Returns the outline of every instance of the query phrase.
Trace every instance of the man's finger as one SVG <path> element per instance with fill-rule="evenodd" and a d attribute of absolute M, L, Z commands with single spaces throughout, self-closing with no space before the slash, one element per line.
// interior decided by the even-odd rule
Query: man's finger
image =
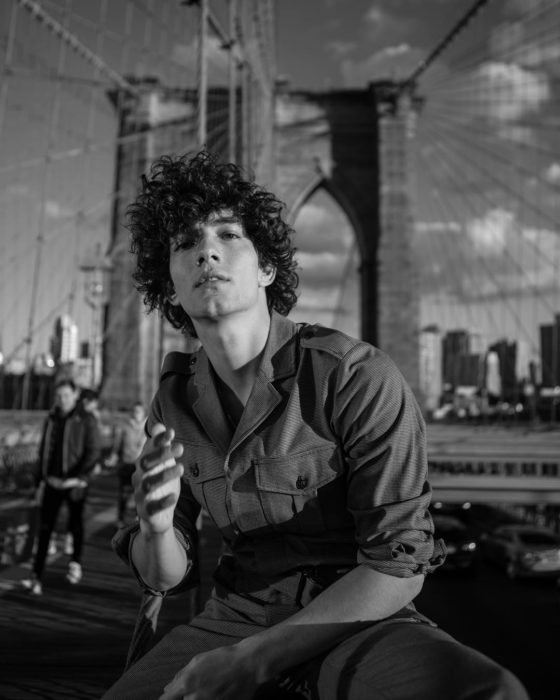
<path fill-rule="evenodd" d="M 180 464 L 176 464 L 152 476 L 144 477 L 142 481 L 142 489 L 147 495 L 152 489 L 161 487 L 166 483 L 178 477 L 182 476 L 183 470 L 183 466 Z"/>
<path fill-rule="evenodd" d="M 146 472 L 149 471 L 156 466 L 162 464 L 167 466 L 167 464 L 172 465 L 174 460 L 174 456 L 170 447 L 168 446 L 164 446 L 147 453 L 141 457 L 139 462 L 142 470 Z"/>
<path fill-rule="evenodd" d="M 151 431 L 151 437 L 152 439 L 156 437 L 158 435 L 166 431 L 166 426 L 160 423 L 155 423 Z"/>
<path fill-rule="evenodd" d="M 149 502 L 145 504 L 146 511 L 150 517 L 160 512 L 175 505 L 178 499 L 178 494 L 171 493 L 166 496 L 158 500 Z"/>
<path fill-rule="evenodd" d="M 175 431 L 171 428 L 163 430 L 164 431 L 159 430 L 157 434 L 152 434 L 153 442 L 154 446 L 170 445 L 175 436 Z M 160 424 L 156 424 L 157 426 L 162 425 Z"/>

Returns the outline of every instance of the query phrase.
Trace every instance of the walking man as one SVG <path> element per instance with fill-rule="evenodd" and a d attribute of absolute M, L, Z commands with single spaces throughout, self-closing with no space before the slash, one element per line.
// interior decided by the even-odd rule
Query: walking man
<path fill-rule="evenodd" d="M 43 594 L 42 580 L 51 536 L 55 527 L 58 514 L 63 503 L 67 504 L 69 515 L 69 531 L 72 536 L 72 551 L 66 578 L 70 584 L 78 584 L 82 577 L 81 562 L 84 532 L 84 515 L 89 477 L 100 457 L 101 442 L 98 424 L 95 416 L 78 405 L 79 391 L 72 379 L 64 378 L 56 384 L 54 405 L 45 422 L 39 450 L 38 483 L 43 488 L 37 549 L 33 566 L 33 577 L 22 581 L 22 585 L 34 595 Z"/>

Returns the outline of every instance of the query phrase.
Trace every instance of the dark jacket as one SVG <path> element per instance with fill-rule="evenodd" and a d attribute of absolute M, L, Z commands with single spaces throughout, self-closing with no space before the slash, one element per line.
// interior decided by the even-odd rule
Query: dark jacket
<path fill-rule="evenodd" d="M 101 436 L 97 420 L 94 415 L 77 407 L 73 412 L 68 415 L 63 431 L 62 462 L 62 472 L 64 478 L 79 477 L 87 481 L 87 477 L 101 458 Z M 54 408 L 47 418 L 44 426 L 39 451 L 39 459 L 38 482 L 48 477 L 48 459 L 51 449 L 50 440 L 52 439 L 53 425 L 56 415 Z"/>

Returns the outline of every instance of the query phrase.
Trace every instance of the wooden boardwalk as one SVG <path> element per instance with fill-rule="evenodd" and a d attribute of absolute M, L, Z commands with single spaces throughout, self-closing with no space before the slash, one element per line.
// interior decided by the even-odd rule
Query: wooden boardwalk
<path fill-rule="evenodd" d="M 70 586 L 64 579 L 68 557 L 62 554 L 50 559 L 45 572 L 43 597 L 34 597 L 21 590 L 19 581 L 29 574 L 29 565 L 15 565 L 0 568 L 0 697 L 4 700 L 65 700 L 98 699 L 119 676 L 124 664 L 140 601 L 140 591 L 127 568 L 111 550 L 110 541 L 115 529 L 117 479 L 112 475 L 102 475 L 95 482 L 91 495 L 84 556 L 84 578 L 78 586 Z M 219 541 L 215 529 L 204 525 L 201 550 L 204 582 L 201 588 L 201 597 L 208 595 L 211 574 L 219 553 Z M 187 595 L 166 599 L 161 613 L 160 628 L 162 632 L 178 621 L 188 618 L 191 598 Z"/>

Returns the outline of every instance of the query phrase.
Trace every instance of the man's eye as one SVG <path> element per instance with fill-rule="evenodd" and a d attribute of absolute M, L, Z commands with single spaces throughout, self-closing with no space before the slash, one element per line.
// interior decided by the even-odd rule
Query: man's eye
<path fill-rule="evenodd" d="M 238 233 L 234 231 L 224 231 L 222 232 L 221 232 L 220 236 L 229 239 L 233 239 L 238 238 L 240 237 Z"/>
<path fill-rule="evenodd" d="M 184 250 L 192 248 L 195 244 L 195 240 L 190 238 L 175 238 L 172 244 L 172 248 L 173 252 L 180 250 Z"/>

